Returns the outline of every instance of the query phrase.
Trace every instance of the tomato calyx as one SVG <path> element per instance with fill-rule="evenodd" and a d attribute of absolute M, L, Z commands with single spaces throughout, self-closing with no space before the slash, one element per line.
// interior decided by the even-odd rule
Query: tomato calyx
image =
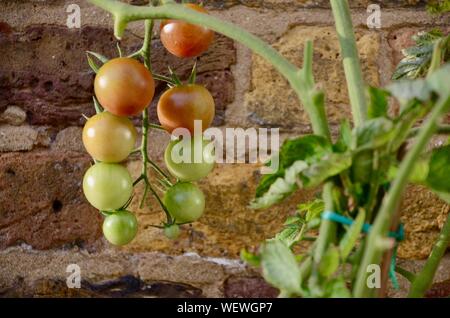
<path fill-rule="evenodd" d="M 182 86 L 185 85 L 181 80 L 178 75 L 174 72 L 170 66 L 168 68 L 169 76 L 166 76 L 161 74 L 153 73 L 153 78 L 160 81 L 164 82 L 171 88 L 178 86 Z M 188 84 L 195 84 L 196 82 L 197 68 L 197 61 L 196 59 L 192 68 L 191 72 L 187 81 Z"/>

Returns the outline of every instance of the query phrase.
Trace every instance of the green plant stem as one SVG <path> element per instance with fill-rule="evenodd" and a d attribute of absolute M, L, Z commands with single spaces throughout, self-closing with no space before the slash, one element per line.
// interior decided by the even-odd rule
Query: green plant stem
<path fill-rule="evenodd" d="M 442 124 L 438 126 L 436 130 L 436 134 L 450 135 L 450 125 L 446 124 Z M 410 138 L 416 136 L 420 130 L 420 127 L 414 127 L 411 131 L 411 132 L 409 136 Z"/>
<path fill-rule="evenodd" d="M 408 296 L 408 297 L 412 298 L 423 297 L 425 293 L 431 285 L 436 272 L 440 262 L 450 242 L 450 213 L 442 229 L 438 239 L 433 248 L 431 253 L 424 266 L 420 273 L 416 276 L 412 283 Z"/>
<path fill-rule="evenodd" d="M 396 265 L 395 271 L 404 277 L 411 283 L 413 282 L 416 276 L 415 274 L 401 267 L 397 266 Z"/>
<path fill-rule="evenodd" d="M 321 223 L 319 231 L 319 235 L 316 241 L 316 247 L 314 251 L 314 264 L 318 265 L 323 255 L 327 249 L 330 243 L 335 240 L 337 226 L 336 223 L 330 220 L 324 219 Z M 325 211 L 334 211 L 334 205 L 332 196 L 333 186 L 334 186 L 332 182 L 328 182 L 324 185 L 323 194 L 323 198 L 325 206 Z"/>
<path fill-rule="evenodd" d="M 204 26 L 224 35 L 234 40 L 243 44 L 268 61 L 287 79 L 291 86 L 297 93 L 309 116 L 315 133 L 322 135 L 329 135 L 327 122 L 323 115 L 325 113 L 323 109 L 314 107 L 309 92 L 310 86 L 306 84 L 301 72 L 297 67 L 286 59 L 272 47 L 254 35 L 233 24 L 221 20 L 211 15 L 200 13 L 170 1 L 164 1 L 164 4 L 156 7 L 137 7 L 114 0 L 88 0 L 92 3 L 111 13 L 115 17 L 114 32 L 116 37 L 120 39 L 123 34 L 128 22 L 139 20 L 154 19 L 177 19 Z"/>
<path fill-rule="evenodd" d="M 367 267 L 371 264 L 379 264 L 384 250 L 380 245 L 381 241 L 386 238 L 390 226 L 397 209 L 404 189 L 407 184 L 411 171 L 420 155 L 437 128 L 438 121 L 450 106 L 450 96 L 441 97 L 435 105 L 429 117 L 421 129 L 412 148 L 407 154 L 404 160 L 401 164 L 397 176 L 383 201 L 372 228 L 367 238 L 367 247 L 362 260 L 358 273 L 354 291 L 355 297 L 368 297 L 372 295 L 374 291 L 369 289 L 367 285 L 367 276 L 368 278 Z"/>
<path fill-rule="evenodd" d="M 352 21 L 349 6 L 347 0 L 330 0 L 340 44 L 344 70 L 346 78 L 350 102 L 352 110 L 354 125 L 357 126 L 366 120 L 367 114 L 367 104 L 365 94 L 365 85 L 362 74 L 359 57 L 356 45 L 356 41 L 353 29 Z"/>

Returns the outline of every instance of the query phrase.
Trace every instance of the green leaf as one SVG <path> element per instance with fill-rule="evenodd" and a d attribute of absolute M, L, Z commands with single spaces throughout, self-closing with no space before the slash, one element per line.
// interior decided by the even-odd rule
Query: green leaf
<path fill-rule="evenodd" d="M 345 281 L 342 277 L 338 277 L 338 278 L 331 280 L 326 286 L 326 293 L 327 297 L 332 298 L 351 298 L 351 293 L 349 289 L 348 289 Z"/>
<path fill-rule="evenodd" d="M 295 243 L 299 241 L 299 235 L 301 231 L 301 225 L 299 224 L 291 224 L 283 229 L 281 232 L 277 233 L 274 239 L 274 240 L 278 240 L 282 242 L 287 246 L 290 247 Z"/>
<path fill-rule="evenodd" d="M 415 164 L 409 177 L 409 180 L 413 183 L 420 184 L 424 184 L 426 181 L 427 177 L 429 173 L 429 158 L 420 158 Z"/>
<path fill-rule="evenodd" d="M 303 187 L 314 187 L 320 184 L 328 178 L 338 174 L 347 169 L 351 166 L 352 162 L 352 157 L 350 153 L 330 153 L 325 156 L 319 161 L 312 164 L 301 172 L 301 178 Z"/>
<path fill-rule="evenodd" d="M 322 257 L 318 268 L 319 273 L 324 277 L 327 278 L 331 277 L 337 270 L 339 266 L 339 252 L 338 248 L 334 246 L 330 246 Z"/>
<path fill-rule="evenodd" d="M 279 154 L 280 165 L 279 169 L 276 173 L 268 175 L 264 175 L 261 179 L 256 189 L 256 198 L 262 197 L 279 178 L 283 178 L 285 173 L 285 169 L 291 166 L 296 161 L 301 160 L 307 162 L 312 162 L 317 159 L 332 151 L 331 145 L 326 138 L 315 135 L 307 135 L 298 138 L 286 140 L 280 149 Z"/>
<path fill-rule="evenodd" d="M 404 80 L 392 83 L 393 84 L 388 85 L 387 90 L 402 103 L 405 103 L 413 99 L 416 99 L 421 101 L 425 101 L 429 100 L 431 92 L 430 87 L 428 86 L 426 81 L 421 79 L 415 80 Z"/>
<path fill-rule="evenodd" d="M 261 248 L 261 263 L 263 276 L 268 283 L 279 289 L 285 294 L 292 294 L 297 295 L 301 293 L 301 281 L 300 270 L 294 254 L 292 252 L 285 244 L 277 240 L 273 240 L 265 243 Z"/>
<path fill-rule="evenodd" d="M 429 68 L 432 57 L 434 47 L 436 42 L 440 40 L 444 35 L 438 30 L 433 30 L 428 32 L 420 32 L 412 37 L 416 44 L 413 46 L 402 50 L 404 57 L 398 65 L 392 76 L 393 80 L 406 79 L 416 79 L 425 76 Z"/>
<path fill-rule="evenodd" d="M 388 115 L 387 110 L 388 112 L 388 92 L 382 89 L 377 88 L 369 86 L 368 89 L 369 102 L 368 107 L 368 118 L 371 119 L 379 117 L 387 117 Z"/>
<path fill-rule="evenodd" d="M 346 119 L 342 121 L 341 121 L 340 125 L 339 134 L 338 138 L 333 148 L 335 152 L 344 152 L 350 149 L 352 144 L 352 130 L 350 124 L 350 122 Z"/>
<path fill-rule="evenodd" d="M 270 188 L 273 183 L 279 178 L 284 176 L 284 169 L 282 170 L 278 170 L 276 173 L 263 175 L 256 189 L 256 198 L 263 196 Z"/>
<path fill-rule="evenodd" d="M 394 130 L 393 131 L 394 126 L 393 122 L 389 119 L 380 117 L 368 120 L 361 125 L 354 129 L 354 139 L 356 143 L 354 149 L 357 149 L 359 151 L 377 148 L 382 146 L 386 144 L 392 138 Z"/>
<path fill-rule="evenodd" d="M 450 145 L 447 145 L 434 150 L 433 151 L 430 159 L 429 166 L 429 171 L 428 175 L 426 179 L 426 184 L 432 189 L 436 191 L 446 193 L 450 193 Z"/>
<path fill-rule="evenodd" d="M 302 203 L 297 206 L 297 210 L 300 215 L 304 215 L 306 223 L 307 222 L 309 222 L 314 219 L 320 217 L 320 215 L 324 210 L 325 205 L 323 200 L 319 199 L 314 199 L 316 200 L 306 203 Z"/>
<path fill-rule="evenodd" d="M 447 63 L 437 70 L 432 73 L 426 80 L 427 84 L 431 90 L 440 95 L 441 96 L 449 96 L 450 94 L 450 63 Z"/>
<path fill-rule="evenodd" d="M 441 14 L 450 11 L 450 1 L 446 0 L 429 0 L 427 4 L 427 9 L 430 13 L 437 14 Z"/>
<path fill-rule="evenodd" d="M 390 141 L 389 148 L 391 152 L 396 152 L 398 149 L 406 140 L 410 135 L 411 128 L 412 128 L 419 118 L 426 114 L 426 110 L 421 103 L 416 100 L 413 100 L 408 103 L 403 105 L 400 116 L 395 120 L 393 136 Z"/>
<path fill-rule="evenodd" d="M 296 161 L 287 169 L 283 177 L 278 177 L 270 186 L 267 192 L 266 192 L 261 196 L 254 199 L 250 204 L 250 208 L 255 209 L 259 209 L 266 208 L 283 200 L 298 188 L 297 182 L 297 175 L 302 171 L 308 167 L 307 163 L 303 161 Z"/>
<path fill-rule="evenodd" d="M 364 184 L 369 183 L 371 178 L 373 167 L 373 150 L 366 150 L 364 151 L 360 151 L 355 154 L 353 158 L 353 163 L 351 169 L 351 176 L 352 180 L 356 183 L 360 183 Z"/>
<path fill-rule="evenodd" d="M 321 136 L 313 135 L 307 135 L 297 138 L 293 139 L 289 139 L 284 142 L 281 148 L 279 153 L 280 159 L 280 163 L 281 167 L 286 168 L 292 165 L 295 161 L 302 160 L 308 163 L 312 162 L 326 154 L 332 151 L 331 145 L 327 139 Z"/>
<path fill-rule="evenodd" d="M 348 256 L 356 245 L 358 239 L 364 224 L 365 218 L 365 209 L 360 209 L 358 214 L 353 223 L 348 229 L 346 233 L 339 243 L 339 248 L 341 257 L 344 262 Z"/>
<path fill-rule="evenodd" d="M 240 250 L 240 256 L 241 260 L 252 266 L 257 267 L 259 267 L 261 263 L 261 257 L 248 251 L 244 248 Z"/>

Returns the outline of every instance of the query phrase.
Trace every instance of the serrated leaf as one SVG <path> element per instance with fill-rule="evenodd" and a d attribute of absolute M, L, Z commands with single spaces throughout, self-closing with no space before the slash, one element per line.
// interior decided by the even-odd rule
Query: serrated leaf
<path fill-rule="evenodd" d="M 283 242 L 286 246 L 290 247 L 300 239 L 298 237 L 301 231 L 301 226 L 299 225 L 293 224 L 289 226 L 288 226 L 281 231 L 281 232 L 277 233 L 274 239 Z"/>
<path fill-rule="evenodd" d="M 331 145 L 325 137 L 314 135 L 309 135 L 286 140 L 280 149 L 279 154 L 280 167 L 276 173 L 268 175 L 264 175 L 261 179 L 256 189 L 256 198 L 262 197 L 279 178 L 283 178 L 285 173 L 286 168 L 290 167 L 295 161 L 300 161 L 311 162 L 323 156 L 327 153 L 332 151 Z"/>
<path fill-rule="evenodd" d="M 447 145 L 434 150 L 433 151 L 429 163 L 429 171 L 428 175 L 426 179 L 426 184 L 432 189 L 437 192 L 450 193 L 450 145 Z"/>
<path fill-rule="evenodd" d="M 296 215 L 292 216 L 288 216 L 285 222 L 284 221 L 284 225 L 289 225 L 299 223 L 301 224 L 305 222 L 300 216 Z"/>
<path fill-rule="evenodd" d="M 256 198 L 260 197 L 266 193 L 270 188 L 273 183 L 279 178 L 284 176 L 284 169 L 282 170 L 278 170 L 276 173 L 263 175 L 256 189 L 256 195 L 255 193 Z"/>
<path fill-rule="evenodd" d="M 261 264 L 263 276 L 268 283 L 279 289 L 284 293 L 297 295 L 301 293 L 300 270 L 294 254 L 292 252 L 285 244 L 276 240 L 265 243 L 261 248 Z"/>
<path fill-rule="evenodd" d="M 319 161 L 310 165 L 310 166 L 302 171 L 300 177 L 302 181 L 303 187 L 307 188 L 314 187 L 320 184 L 330 177 L 338 174 L 347 169 L 351 166 L 352 162 L 352 157 L 350 153 L 330 153 L 325 156 Z"/>
<path fill-rule="evenodd" d="M 305 215 L 305 221 L 308 222 L 316 218 L 319 218 L 321 213 L 324 211 L 324 207 L 325 207 L 324 201 L 320 199 L 319 199 L 314 200 L 314 201 L 302 204 L 299 204 L 297 207 L 298 212 Z"/>
<path fill-rule="evenodd" d="M 283 200 L 298 188 L 296 181 L 299 173 L 308 167 L 307 163 L 303 161 L 296 161 L 287 169 L 283 177 L 278 177 L 270 186 L 267 192 L 266 192 L 261 196 L 254 199 L 250 204 L 250 208 L 255 209 L 259 209 L 266 208 Z"/>
<path fill-rule="evenodd" d="M 308 135 L 293 139 L 289 139 L 285 141 L 280 149 L 279 155 L 280 157 L 280 165 L 284 168 L 291 166 L 295 161 L 302 160 L 308 163 L 313 161 L 332 151 L 331 145 L 326 138 L 316 135 Z"/>
<path fill-rule="evenodd" d="M 368 89 L 369 100 L 368 109 L 368 118 L 371 119 L 379 117 L 387 117 L 388 105 L 388 94 L 385 90 L 369 86 Z"/>
<path fill-rule="evenodd" d="M 339 266 L 339 252 L 338 248 L 334 246 L 330 246 L 322 257 L 318 268 L 319 273 L 324 277 L 327 278 L 331 277 L 337 270 Z"/>
<path fill-rule="evenodd" d="M 421 32 L 413 36 L 412 38 L 416 43 L 416 45 L 402 50 L 404 57 L 397 66 L 392 77 L 394 80 L 405 79 L 416 79 L 425 76 L 430 65 L 431 60 L 435 43 L 442 38 L 442 33 L 438 30 L 434 30 L 427 32 Z"/>
<path fill-rule="evenodd" d="M 352 225 L 348 229 L 346 233 L 339 243 L 339 248 L 341 257 L 344 262 L 348 256 L 356 245 L 358 239 L 364 224 L 365 218 L 365 211 L 362 209 L 360 209 L 357 216 Z"/>

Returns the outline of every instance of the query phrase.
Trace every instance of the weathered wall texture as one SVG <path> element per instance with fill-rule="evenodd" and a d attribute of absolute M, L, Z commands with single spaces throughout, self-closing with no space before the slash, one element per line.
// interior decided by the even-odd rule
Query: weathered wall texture
<path fill-rule="evenodd" d="M 300 192 L 284 204 L 259 212 L 249 210 L 247 206 L 260 176 L 256 164 L 221 164 L 200 184 L 208 198 L 206 215 L 191 226 L 185 226 L 179 240 L 170 241 L 149 224 L 158 224 L 163 216 L 153 199 L 148 199 L 148 207 L 141 209 L 132 204 L 140 223 L 138 236 L 128 247 L 116 248 L 107 244 L 101 235 L 101 216 L 85 201 L 80 187 L 83 174 L 90 163 L 81 142 L 82 113 L 92 115 L 93 76 L 85 60 L 85 50 L 97 51 L 109 56 L 115 56 L 115 45 L 109 16 L 86 1 L 65 0 L 3 0 L 0 4 L 0 294 L 4 296 L 140 296 L 215 296 L 244 297 L 275 296 L 276 292 L 262 282 L 257 273 L 238 261 L 239 250 L 244 246 L 251 247 L 274 234 L 298 202 L 303 202 L 314 196 L 314 191 Z M 308 119 L 286 82 L 264 61 L 241 45 L 218 35 L 215 44 L 198 61 L 198 79 L 213 92 L 217 108 L 214 124 L 219 127 L 280 127 L 283 138 L 311 132 Z M 241 25 L 270 43 L 295 64 L 300 65 L 304 40 L 314 39 L 314 69 L 317 80 L 327 91 L 327 110 L 334 128 L 341 118 L 349 116 L 348 100 L 332 16 L 326 1 L 276 0 L 259 1 L 215 0 L 205 1 L 212 14 Z M 438 26 L 449 28 L 450 16 L 433 17 L 424 12 L 423 1 L 382 1 L 382 29 L 370 31 L 365 25 L 367 4 L 380 1 L 351 1 L 365 79 L 373 85 L 385 85 L 401 56 L 399 51 L 410 43 L 411 34 Z M 400 246 L 399 256 L 408 259 L 422 259 L 426 257 L 450 208 L 426 190 L 411 186 L 405 196 L 403 211 L 407 240 Z M 152 58 L 156 72 L 163 73 L 170 64 L 182 77 L 187 75 L 193 61 L 177 59 L 167 54 L 157 37 L 152 42 Z M 123 51 L 130 52 L 139 47 L 142 39 L 142 24 L 131 24 L 121 44 Z M 83 282 L 82 290 L 66 289 L 66 265 L 76 263 L 81 267 Z M 152 158 L 160 162 L 168 136 L 160 132 L 152 132 L 149 145 Z M 69 30 L 66 26 L 67 4 L 80 4 L 82 28 Z M 127 164 L 136 176 L 140 168 L 136 157 Z M 450 280 L 446 259 L 439 281 Z M 156 121 L 155 106 L 151 106 L 152 121 Z M 157 87 L 157 95 L 165 89 L 161 82 Z M 420 263 L 404 261 L 412 269 Z M 137 198 L 143 189 L 137 188 Z"/>

